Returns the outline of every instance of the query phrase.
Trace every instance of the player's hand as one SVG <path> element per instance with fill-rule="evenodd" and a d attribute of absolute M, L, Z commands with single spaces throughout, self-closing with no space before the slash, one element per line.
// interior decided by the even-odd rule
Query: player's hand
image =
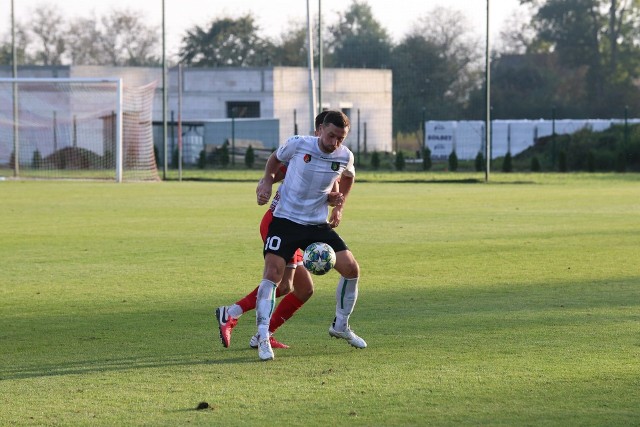
<path fill-rule="evenodd" d="M 337 206 L 341 206 L 344 202 L 345 199 L 343 194 L 339 192 L 330 192 L 328 195 L 328 201 L 329 205 L 334 207 Z"/>
<path fill-rule="evenodd" d="M 258 205 L 263 205 L 269 202 L 271 196 L 272 190 L 272 186 L 264 181 L 264 179 L 261 179 L 258 184 L 256 191 L 257 201 Z"/>
<path fill-rule="evenodd" d="M 329 217 L 329 221 L 328 221 L 331 228 L 335 228 L 338 227 L 341 221 L 342 217 L 342 212 L 343 210 L 342 206 L 337 206 L 333 208 Z"/>

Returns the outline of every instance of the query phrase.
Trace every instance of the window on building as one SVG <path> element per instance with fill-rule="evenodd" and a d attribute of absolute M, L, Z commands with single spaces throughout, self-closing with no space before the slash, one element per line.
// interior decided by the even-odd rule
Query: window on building
<path fill-rule="evenodd" d="M 260 118 L 260 102 L 256 101 L 229 101 L 226 103 L 227 113 L 227 118 Z"/>

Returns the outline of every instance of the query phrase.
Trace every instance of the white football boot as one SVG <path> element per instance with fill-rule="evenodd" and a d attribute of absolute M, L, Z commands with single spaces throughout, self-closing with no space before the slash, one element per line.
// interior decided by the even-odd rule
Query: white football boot
<path fill-rule="evenodd" d="M 359 349 L 366 348 L 367 344 L 364 339 L 360 337 L 353 332 L 347 324 L 345 331 L 339 331 L 335 330 L 333 324 L 329 329 L 329 336 L 336 338 L 345 339 L 350 345 Z"/>
<path fill-rule="evenodd" d="M 258 346 L 258 350 L 259 358 L 264 361 L 270 360 L 274 360 L 274 353 L 271 346 L 269 338 L 268 337 L 259 341 Z"/>

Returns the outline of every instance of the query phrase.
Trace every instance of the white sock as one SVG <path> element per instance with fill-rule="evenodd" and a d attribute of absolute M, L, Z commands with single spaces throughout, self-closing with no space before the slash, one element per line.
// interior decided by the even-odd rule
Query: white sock
<path fill-rule="evenodd" d="M 353 311 L 358 295 L 358 278 L 348 279 L 341 276 L 336 291 L 336 318 L 334 322 L 334 329 L 337 331 L 345 331 L 348 325 L 350 315 Z"/>
<path fill-rule="evenodd" d="M 256 307 L 256 322 L 260 340 L 264 339 L 269 337 L 269 326 L 270 320 L 275 304 L 275 295 L 277 286 L 274 282 L 264 279 L 260 283 L 258 289 Z"/>
<path fill-rule="evenodd" d="M 236 319 L 237 319 L 243 314 L 243 310 L 242 309 L 239 305 L 235 304 L 233 304 L 227 308 L 227 311 L 228 315 Z"/>

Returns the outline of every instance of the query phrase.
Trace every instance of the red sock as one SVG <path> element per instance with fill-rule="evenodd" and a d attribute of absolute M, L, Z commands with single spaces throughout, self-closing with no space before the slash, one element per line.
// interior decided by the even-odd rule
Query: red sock
<path fill-rule="evenodd" d="M 269 327 L 270 332 L 273 333 L 287 320 L 293 316 L 293 315 L 304 303 L 292 293 L 288 293 L 282 300 L 278 305 L 272 315 Z"/>
<path fill-rule="evenodd" d="M 244 313 L 251 310 L 255 309 L 256 305 L 258 288 L 257 286 L 253 291 L 240 300 L 234 303 L 241 307 Z M 280 298 L 280 290 L 276 288 L 276 298 Z"/>

